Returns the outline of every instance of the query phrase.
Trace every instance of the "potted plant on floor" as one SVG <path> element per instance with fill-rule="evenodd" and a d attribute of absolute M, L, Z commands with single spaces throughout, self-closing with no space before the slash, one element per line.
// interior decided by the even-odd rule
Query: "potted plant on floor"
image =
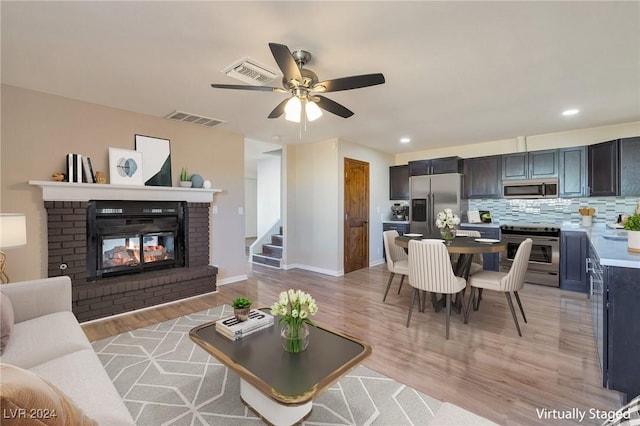
<path fill-rule="evenodd" d="M 192 183 L 190 179 L 190 176 L 186 167 L 181 168 L 180 179 L 179 185 L 182 187 L 191 187 Z"/>
<path fill-rule="evenodd" d="M 623 228 L 628 231 L 628 251 L 636 253 L 640 253 L 640 213 L 635 213 L 628 218 Z"/>
<path fill-rule="evenodd" d="M 245 297 L 238 297 L 233 301 L 231 306 L 234 310 L 234 317 L 240 321 L 245 321 L 248 319 L 250 310 L 251 309 L 252 301 Z"/>

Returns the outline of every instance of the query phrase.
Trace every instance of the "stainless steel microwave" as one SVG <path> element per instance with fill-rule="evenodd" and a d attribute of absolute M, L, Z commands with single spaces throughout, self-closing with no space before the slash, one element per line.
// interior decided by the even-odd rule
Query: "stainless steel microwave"
<path fill-rule="evenodd" d="M 503 181 L 503 189 L 502 194 L 504 198 L 558 198 L 559 194 L 559 179 L 530 179 L 528 180 L 507 180 Z"/>

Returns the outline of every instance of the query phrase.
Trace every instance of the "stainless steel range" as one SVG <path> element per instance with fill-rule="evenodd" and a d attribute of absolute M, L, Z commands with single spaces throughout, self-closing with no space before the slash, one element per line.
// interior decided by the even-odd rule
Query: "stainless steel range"
<path fill-rule="evenodd" d="M 559 287 L 560 251 L 560 229 L 554 225 L 536 224 L 510 224 L 501 226 L 502 238 L 507 241 L 507 253 L 501 257 L 501 270 L 505 272 L 509 271 L 513 263 L 517 249 L 521 242 L 528 238 L 532 239 L 533 243 L 525 281 L 531 283 Z"/>

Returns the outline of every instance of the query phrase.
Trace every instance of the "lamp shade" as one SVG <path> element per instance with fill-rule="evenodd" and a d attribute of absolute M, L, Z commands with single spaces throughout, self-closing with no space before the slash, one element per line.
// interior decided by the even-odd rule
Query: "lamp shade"
<path fill-rule="evenodd" d="M 0 248 L 7 248 L 18 247 L 26 245 L 26 218 L 24 214 L 0 213 Z"/>
<path fill-rule="evenodd" d="M 285 119 L 289 121 L 300 122 L 300 118 L 302 107 L 300 99 L 296 96 L 292 96 L 289 100 L 285 106 Z"/>
<path fill-rule="evenodd" d="M 307 118 L 309 121 L 313 121 L 321 117 L 322 115 L 322 111 L 316 103 L 312 101 L 307 101 L 305 107 L 306 114 Z"/>

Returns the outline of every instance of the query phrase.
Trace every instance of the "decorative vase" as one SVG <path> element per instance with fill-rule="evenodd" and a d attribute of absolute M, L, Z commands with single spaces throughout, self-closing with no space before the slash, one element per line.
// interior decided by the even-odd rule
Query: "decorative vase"
<path fill-rule="evenodd" d="M 189 188 L 192 187 L 192 182 L 190 181 L 179 181 L 180 188 L 181 187 Z"/>
<path fill-rule="evenodd" d="M 244 321 L 248 320 L 249 315 L 251 307 L 246 307 L 248 308 L 240 308 L 234 309 L 234 317 L 240 321 Z"/>
<path fill-rule="evenodd" d="M 303 323 L 299 325 L 291 325 L 286 322 L 282 324 L 280 336 L 283 348 L 290 353 L 298 353 L 303 351 L 309 346 L 309 330 L 307 324 Z"/>
<path fill-rule="evenodd" d="M 440 229 L 441 235 L 444 240 L 445 240 L 446 244 L 451 244 L 452 240 L 456 237 L 456 229 L 452 227 L 445 226 L 445 227 Z"/>

